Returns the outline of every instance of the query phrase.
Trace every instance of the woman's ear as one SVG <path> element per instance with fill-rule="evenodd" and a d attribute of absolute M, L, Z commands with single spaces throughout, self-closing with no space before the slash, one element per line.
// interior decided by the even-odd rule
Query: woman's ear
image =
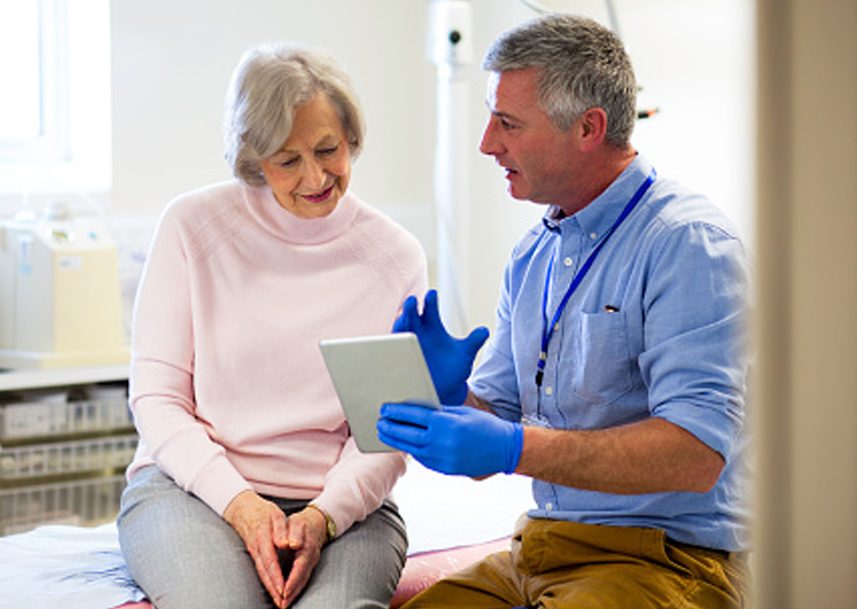
<path fill-rule="evenodd" d="M 582 152 L 589 152 L 598 148 L 604 141 L 606 137 L 607 125 L 607 113 L 601 108 L 595 107 L 587 110 L 582 114 L 578 120 L 578 132 L 580 140 L 580 144 Z"/>

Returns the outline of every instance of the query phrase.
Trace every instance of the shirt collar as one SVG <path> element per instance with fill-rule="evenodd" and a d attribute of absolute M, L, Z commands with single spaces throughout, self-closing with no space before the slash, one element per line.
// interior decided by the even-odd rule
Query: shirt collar
<path fill-rule="evenodd" d="M 553 232 L 560 232 L 562 223 L 571 224 L 568 219 L 579 225 L 581 231 L 597 238 L 610 228 L 619 216 L 627 203 L 652 171 L 652 166 L 642 155 L 638 154 L 634 159 L 601 194 L 583 208 L 571 216 L 565 216 L 560 208 L 553 205 L 549 207 L 542 220 L 546 228 Z"/>

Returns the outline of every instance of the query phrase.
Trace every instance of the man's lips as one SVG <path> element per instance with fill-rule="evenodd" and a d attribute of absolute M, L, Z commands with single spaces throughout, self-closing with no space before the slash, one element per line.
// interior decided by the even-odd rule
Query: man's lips
<path fill-rule="evenodd" d="M 506 177 L 509 178 L 514 175 L 517 175 L 518 173 L 517 171 L 511 168 L 507 167 L 503 167 Z"/>

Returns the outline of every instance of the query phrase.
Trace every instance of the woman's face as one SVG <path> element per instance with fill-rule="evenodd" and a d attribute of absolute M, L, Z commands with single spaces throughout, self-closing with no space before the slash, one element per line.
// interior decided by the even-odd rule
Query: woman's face
<path fill-rule="evenodd" d="M 305 218 L 315 218 L 327 216 L 332 212 L 347 189 L 351 170 L 351 156 L 347 138 L 338 114 L 326 95 L 318 94 L 310 101 L 294 110 L 292 130 L 279 152 L 261 162 L 261 169 L 276 199 L 283 208 L 298 216 Z"/>

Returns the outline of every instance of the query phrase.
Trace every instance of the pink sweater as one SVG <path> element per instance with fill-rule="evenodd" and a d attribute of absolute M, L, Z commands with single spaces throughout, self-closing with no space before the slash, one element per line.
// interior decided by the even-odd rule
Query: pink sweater
<path fill-rule="evenodd" d="M 129 479 L 142 467 L 153 463 L 220 514 L 236 494 L 250 487 L 261 494 L 297 499 L 311 499 L 331 514 L 341 532 L 380 506 L 405 468 L 404 458 L 398 453 L 363 454 L 356 449 L 318 348 L 319 339 L 388 333 L 405 297 L 423 294 L 427 286 L 426 257 L 413 235 L 348 192 L 328 218 L 302 219 L 280 208 L 269 189 L 229 181 L 180 196 L 167 207 L 160 221 L 139 287 L 134 314 L 130 402 L 141 440 L 128 474 Z"/>

